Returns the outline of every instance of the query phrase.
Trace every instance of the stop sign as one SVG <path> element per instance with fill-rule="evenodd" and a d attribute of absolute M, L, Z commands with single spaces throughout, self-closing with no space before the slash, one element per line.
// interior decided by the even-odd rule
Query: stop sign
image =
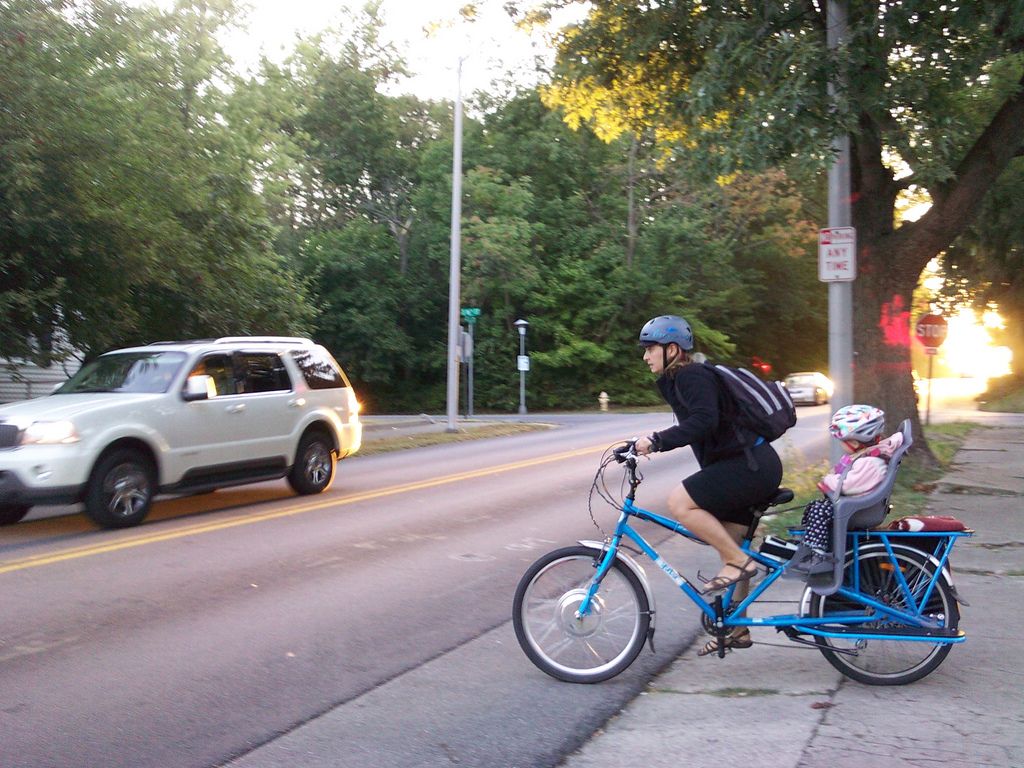
<path fill-rule="evenodd" d="M 926 347 L 933 349 L 940 346 L 946 338 L 947 334 L 947 322 L 943 316 L 936 314 L 928 314 L 919 318 L 915 327 L 915 334 L 919 341 Z"/>

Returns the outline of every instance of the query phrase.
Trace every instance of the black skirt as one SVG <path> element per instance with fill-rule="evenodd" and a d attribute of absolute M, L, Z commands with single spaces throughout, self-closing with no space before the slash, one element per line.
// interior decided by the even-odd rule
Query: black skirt
<path fill-rule="evenodd" d="M 782 481 L 782 464 L 778 455 L 767 441 L 750 449 L 757 468 L 751 469 L 750 462 L 745 452 L 718 461 L 705 467 L 682 481 L 684 488 L 698 507 L 707 511 L 723 522 L 749 524 L 753 517 L 750 507 L 772 498 Z"/>

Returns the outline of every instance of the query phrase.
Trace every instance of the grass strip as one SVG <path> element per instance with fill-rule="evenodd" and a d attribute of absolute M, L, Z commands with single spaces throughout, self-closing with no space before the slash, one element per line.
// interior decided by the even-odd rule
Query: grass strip
<path fill-rule="evenodd" d="M 429 432 L 367 440 L 365 439 L 357 455 L 361 456 L 436 445 L 520 434 L 552 428 L 552 425 L 540 423 L 486 423 L 484 424 L 464 427 L 455 432 Z"/>
<path fill-rule="evenodd" d="M 1019 413 L 1024 412 L 1024 374 L 1013 374 L 988 380 L 987 391 L 978 397 L 979 405 L 979 410 L 993 412 L 1008 412 Z"/>

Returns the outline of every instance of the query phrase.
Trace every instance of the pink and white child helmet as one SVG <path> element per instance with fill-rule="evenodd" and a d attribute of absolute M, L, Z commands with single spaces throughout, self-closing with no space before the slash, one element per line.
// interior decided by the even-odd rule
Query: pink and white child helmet
<path fill-rule="evenodd" d="M 876 407 L 862 404 L 856 404 L 843 407 L 836 411 L 831 420 L 829 427 L 830 434 L 837 439 L 843 441 L 854 441 L 866 444 L 874 443 L 881 435 L 884 429 L 885 415 L 884 411 Z"/>

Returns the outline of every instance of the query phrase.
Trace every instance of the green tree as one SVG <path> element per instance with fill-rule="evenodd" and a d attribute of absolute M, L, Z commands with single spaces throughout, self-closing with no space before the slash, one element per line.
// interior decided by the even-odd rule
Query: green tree
<path fill-rule="evenodd" d="M 306 327 L 310 316 L 304 290 L 271 250 L 272 231 L 255 188 L 253 153 L 239 152 L 216 81 L 227 71 L 227 62 L 215 41 L 216 32 L 233 16 L 230 2 L 182 2 L 170 13 L 134 8 L 109 0 L 73 4 L 52 0 L 15 0 L 0 6 L 0 231 L 4 282 L 0 287 L 0 355 L 32 355 L 44 363 L 49 353 L 48 340 L 63 333 L 75 347 L 90 355 L 118 345 L 160 338 L 246 332 L 297 332 Z"/>
<path fill-rule="evenodd" d="M 328 225 L 364 216 L 385 226 L 398 244 L 398 271 L 404 275 L 409 267 L 409 242 L 417 215 L 412 203 L 417 167 L 424 148 L 439 137 L 450 120 L 448 107 L 409 96 L 389 96 L 383 92 L 396 76 L 405 73 L 405 65 L 397 51 L 379 41 L 381 22 L 374 5 L 366 7 L 351 31 L 340 40 L 340 54 L 330 54 L 327 40 L 318 38 L 300 50 L 293 67 L 300 65 L 307 81 L 304 96 L 308 103 L 297 122 L 307 140 L 306 149 L 322 193 L 321 224 Z"/>
<path fill-rule="evenodd" d="M 496 315 L 511 323 L 516 309 L 540 285 L 540 272 L 532 250 L 537 226 L 529 220 L 533 202 L 528 179 L 509 180 L 493 169 L 479 167 L 468 172 L 464 182 L 463 223 L 463 293 L 471 304 L 491 307 Z"/>
<path fill-rule="evenodd" d="M 589 122 L 606 138 L 653 125 L 671 157 L 683 159 L 710 176 L 782 163 L 805 167 L 828 162 L 832 137 L 848 130 L 852 143 L 853 223 L 858 233 L 860 275 L 854 286 L 857 365 L 855 397 L 883 405 L 893 421 L 917 417 L 910 374 L 909 309 L 914 285 L 927 262 L 951 244 L 975 216 L 987 190 L 1019 150 L 1024 132 L 1024 95 L 1020 54 L 1024 43 L 1024 4 L 989 1 L 939 5 L 929 0 L 906 0 L 897 4 L 865 0 L 849 1 L 849 43 L 834 53 L 827 48 L 824 4 L 797 0 L 768 3 L 737 0 L 704 4 L 679 3 L 643 4 L 595 0 L 586 21 L 562 34 L 556 78 L 548 96 L 574 123 Z M 901 192 L 927 190 L 933 206 L 920 220 L 896 225 L 894 209 Z M 826 85 L 839 74 L 844 78 L 836 107 L 830 103 Z"/>
<path fill-rule="evenodd" d="M 402 321 L 407 315 L 403 280 L 393 267 L 395 245 L 384 228 L 364 220 L 356 220 L 343 227 L 312 235 L 303 243 L 299 257 L 303 272 L 316 287 L 317 297 L 323 308 L 316 322 L 316 334 L 343 364 L 357 386 L 364 404 L 377 411 L 393 395 L 403 360 L 408 361 L 412 344 L 411 336 L 402 328 Z"/>
<path fill-rule="evenodd" d="M 790 178 L 779 169 L 756 174 L 739 174 L 721 188 L 722 203 L 714 233 L 733 255 L 740 283 L 747 292 L 741 301 L 725 302 L 714 322 L 716 327 L 727 328 L 739 321 L 740 326 L 732 334 L 748 357 L 756 355 L 772 363 L 778 378 L 792 371 L 823 369 L 827 361 L 827 290 L 817 279 L 817 228 L 814 222 L 812 206 Z"/>
<path fill-rule="evenodd" d="M 345 32 L 318 36 L 299 45 L 295 55 L 279 68 L 264 62 L 263 75 L 248 84 L 248 100 L 257 101 L 264 88 L 273 102 L 282 104 L 277 130 L 282 138 L 273 139 L 273 111 L 266 116 L 271 141 L 279 141 L 288 152 L 276 173 L 277 211 L 285 214 L 282 248 L 294 254 L 294 261 L 313 293 L 318 312 L 314 334 L 343 361 L 371 410 L 427 410 L 441 406 L 444 396 L 452 114 L 449 106 L 385 93 L 394 75 L 404 70 L 394 50 L 379 43 L 379 21 L 372 6 Z"/>
<path fill-rule="evenodd" d="M 502 306 L 489 306 L 484 297 L 484 315 L 477 329 L 479 404 L 488 403 L 488 393 L 495 393 L 494 407 L 514 407 L 518 393 L 508 372 L 517 339 L 511 323 L 520 315 L 530 320 L 531 400 L 538 407 L 593 406 L 600 391 L 608 391 L 618 403 L 657 401 L 638 355 L 633 355 L 638 328 L 653 314 L 672 310 L 686 314 L 698 328 L 702 349 L 718 359 L 749 363 L 750 355 L 761 355 L 785 367 L 818 365 L 825 355 L 821 344 L 794 345 L 790 329 L 800 329 L 797 338 L 824 338 L 824 291 L 813 267 L 815 236 L 796 186 L 778 171 L 761 177 L 739 177 L 726 188 L 695 184 L 678 164 L 663 163 L 649 137 L 625 137 L 605 144 L 585 126 L 574 132 L 532 92 L 522 94 L 486 118 L 479 151 L 484 165 L 513 174 L 532 192 L 519 217 L 535 223 L 529 263 L 536 265 L 535 289 Z M 504 356 L 493 379 L 480 359 L 492 346 Z M 480 276 L 464 270 L 464 292 L 473 290 Z M 500 280 L 493 289 L 507 290 Z"/>

